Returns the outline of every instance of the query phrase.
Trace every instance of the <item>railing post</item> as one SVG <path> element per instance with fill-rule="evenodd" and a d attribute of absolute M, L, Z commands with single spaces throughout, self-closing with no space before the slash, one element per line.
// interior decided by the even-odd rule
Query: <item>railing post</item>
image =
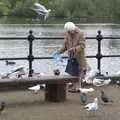
<path fill-rule="evenodd" d="M 32 51 L 33 47 L 32 49 L 33 43 L 34 38 L 35 39 L 33 35 L 31 34 L 33 33 L 31 29 L 29 32 L 28 38 L 29 44 L 29 53 L 28 57 L 29 65 L 29 75 L 27 76 L 32 77 L 33 70 L 32 67 L 32 62 L 34 59 L 33 52 Z"/>
<path fill-rule="evenodd" d="M 102 34 L 101 36 L 101 32 L 102 31 L 98 30 L 98 36 L 97 34 L 96 39 L 98 42 L 98 50 L 96 55 L 97 63 L 97 69 L 99 70 L 99 74 L 97 75 L 101 75 L 101 60 L 102 56 L 101 51 L 101 41 L 103 38 Z"/>

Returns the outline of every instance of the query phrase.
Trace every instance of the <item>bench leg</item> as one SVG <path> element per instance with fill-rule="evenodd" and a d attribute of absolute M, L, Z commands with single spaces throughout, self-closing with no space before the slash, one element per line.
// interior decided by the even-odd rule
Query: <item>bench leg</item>
<path fill-rule="evenodd" d="M 54 84 L 46 84 L 45 95 L 45 99 L 46 101 L 57 102 L 65 101 L 66 99 L 66 88 L 65 90 L 66 84 L 64 83 L 56 84 L 58 83 Z"/>

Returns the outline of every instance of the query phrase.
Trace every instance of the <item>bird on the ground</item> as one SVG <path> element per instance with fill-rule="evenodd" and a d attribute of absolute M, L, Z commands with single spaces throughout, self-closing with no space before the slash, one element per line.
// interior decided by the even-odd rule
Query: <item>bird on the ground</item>
<path fill-rule="evenodd" d="M 93 91 L 95 90 L 92 88 L 76 88 L 76 90 L 82 93 L 94 92 Z"/>
<path fill-rule="evenodd" d="M 37 7 L 32 9 L 37 12 L 38 15 L 44 16 L 44 20 L 46 20 L 48 18 L 51 11 L 51 9 L 46 9 L 46 7 L 39 3 L 34 3 L 34 6 Z"/>
<path fill-rule="evenodd" d="M 99 72 L 98 70 L 91 70 L 87 72 L 86 71 L 85 79 L 83 81 L 89 84 L 92 84 L 93 80 Z"/>
<path fill-rule="evenodd" d="M 14 61 L 10 61 L 6 60 L 5 63 L 6 61 L 6 65 L 15 65 L 17 63 Z"/>
<path fill-rule="evenodd" d="M 108 97 L 104 92 L 105 91 L 101 91 L 101 96 L 100 97 L 103 104 L 112 104 L 113 102 L 114 101 L 109 98 Z"/>
<path fill-rule="evenodd" d="M 94 98 L 94 101 L 92 103 L 88 103 L 88 104 L 84 106 L 84 109 L 88 111 L 97 111 L 99 107 L 98 106 L 98 98 Z"/>
<path fill-rule="evenodd" d="M 36 94 L 40 89 L 40 84 L 38 84 L 34 86 L 28 88 L 28 90 L 34 91 Z"/>
<path fill-rule="evenodd" d="M 6 103 L 5 102 L 1 102 L 0 105 L 0 113 L 5 109 Z"/>
<path fill-rule="evenodd" d="M 81 103 L 84 104 L 87 102 L 87 94 L 85 93 L 81 93 L 80 96 Z"/>
<path fill-rule="evenodd" d="M 34 86 L 28 88 L 28 90 L 30 90 L 36 93 L 37 93 L 41 90 L 44 90 L 45 88 L 45 84 L 38 84 Z"/>
<path fill-rule="evenodd" d="M 98 87 L 106 85 L 109 85 L 111 81 L 111 79 L 104 79 L 96 78 L 94 79 L 93 80 L 93 85 Z"/>

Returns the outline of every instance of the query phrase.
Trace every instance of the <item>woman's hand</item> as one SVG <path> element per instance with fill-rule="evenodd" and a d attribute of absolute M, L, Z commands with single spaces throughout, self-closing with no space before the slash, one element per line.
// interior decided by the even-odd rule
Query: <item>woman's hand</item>
<path fill-rule="evenodd" d="M 76 52 L 76 48 L 74 47 L 71 48 L 67 51 L 72 52 L 76 53 L 74 52 Z"/>

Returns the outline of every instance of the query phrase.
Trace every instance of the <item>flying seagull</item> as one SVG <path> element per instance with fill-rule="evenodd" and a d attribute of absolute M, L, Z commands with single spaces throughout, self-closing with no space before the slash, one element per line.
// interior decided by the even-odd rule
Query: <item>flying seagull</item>
<path fill-rule="evenodd" d="M 39 3 L 34 3 L 35 8 L 32 9 L 37 12 L 38 15 L 44 16 L 44 20 L 46 20 L 48 18 L 51 11 L 51 9 L 47 9 L 46 7 Z"/>
<path fill-rule="evenodd" d="M 101 99 L 103 104 L 112 104 L 114 102 L 109 98 L 106 96 L 108 95 L 105 95 L 104 91 L 101 91 Z"/>

